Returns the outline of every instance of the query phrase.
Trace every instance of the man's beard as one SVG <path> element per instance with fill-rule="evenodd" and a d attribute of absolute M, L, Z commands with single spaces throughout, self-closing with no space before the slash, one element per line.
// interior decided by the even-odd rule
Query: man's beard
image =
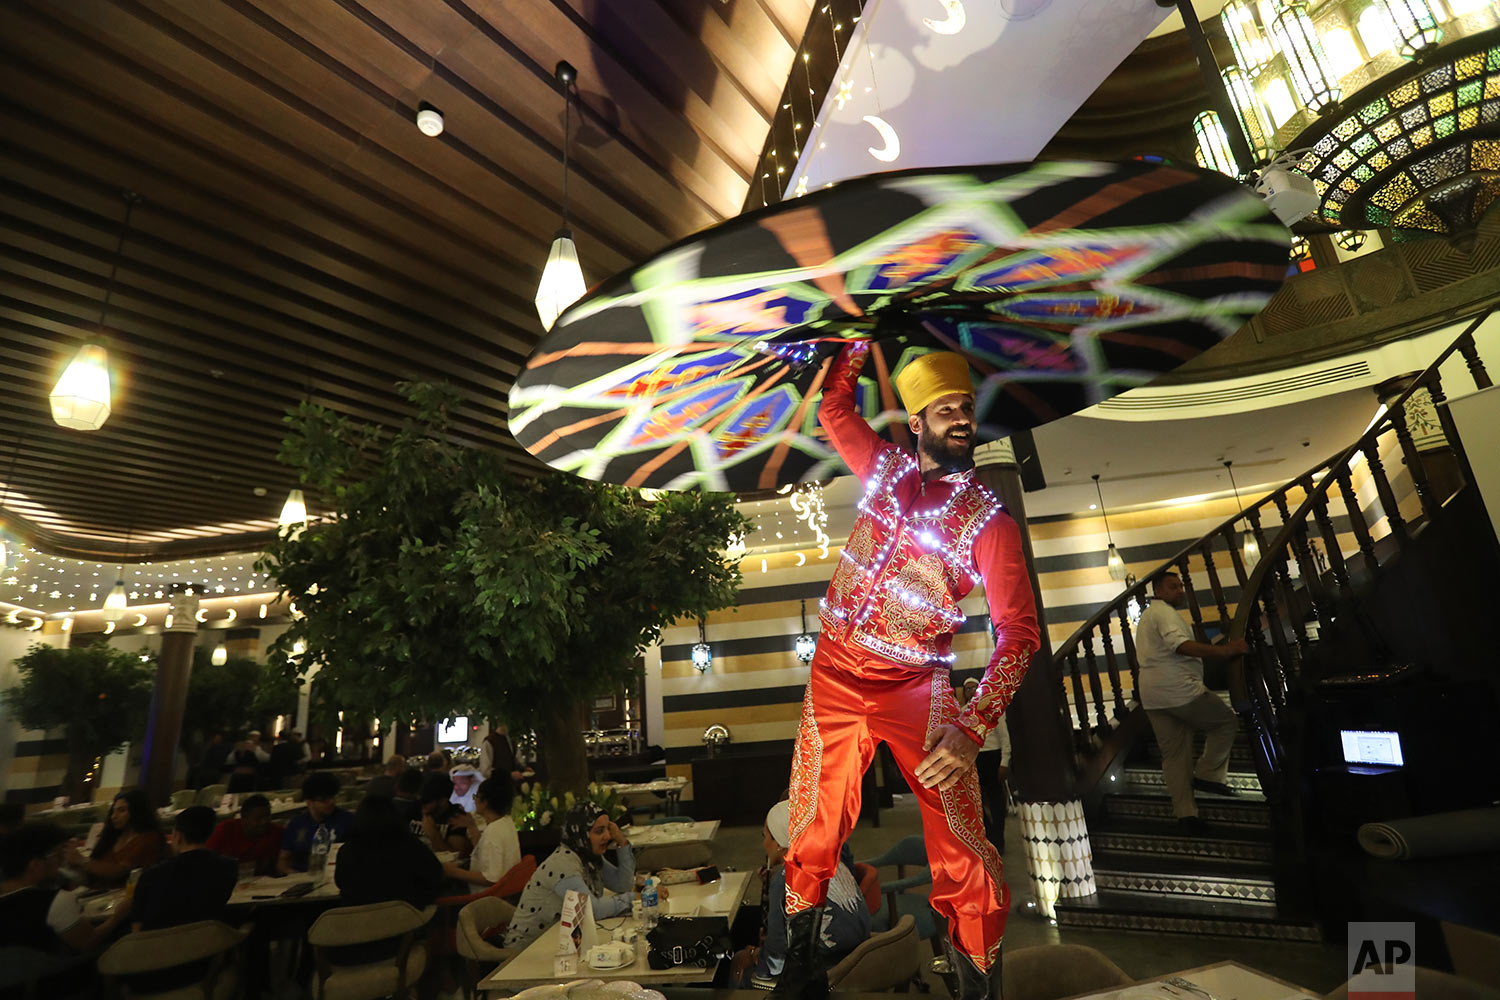
<path fill-rule="evenodd" d="M 973 428 L 969 429 L 968 438 L 962 441 L 955 440 L 947 436 L 939 437 L 932 431 L 929 425 L 924 422 L 919 435 L 918 449 L 938 466 L 951 472 L 965 471 L 974 467 L 973 451 L 974 447 Z"/>

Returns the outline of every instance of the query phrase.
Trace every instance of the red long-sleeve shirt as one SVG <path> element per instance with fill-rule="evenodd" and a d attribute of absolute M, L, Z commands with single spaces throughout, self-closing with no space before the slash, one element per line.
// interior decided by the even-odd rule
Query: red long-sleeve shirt
<path fill-rule="evenodd" d="M 825 636 L 856 646 L 892 663 L 892 671 L 906 672 L 952 661 L 951 638 L 966 619 L 958 605 L 977 583 L 983 582 L 997 645 L 974 698 L 962 710 L 957 724 L 980 744 L 1004 714 L 1040 642 L 1035 607 L 1017 525 L 970 469 L 924 481 L 916 457 L 879 437 L 855 408 L 855 388 L 869 348 L 853 343 L 842 352 L 825 379 L 818 420 L 842 459 L 867 486 L 860 510 L 820 611 Z"/>

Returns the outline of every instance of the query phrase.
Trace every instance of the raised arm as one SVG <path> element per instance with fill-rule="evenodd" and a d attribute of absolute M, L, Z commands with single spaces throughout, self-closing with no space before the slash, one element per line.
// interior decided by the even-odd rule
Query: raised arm
<path fill-rule="evenodd" d="M 1024 561 L 1019 528 L 1009 515 L 1000 511 L 985 525 L 973 546 L 974 567 L 983 581 L 996 643 L 996 647 L 975 695 L 960 713 L 957 724 L 981 745 L 1007 709 L 1028 668 L 1031 657 L 1039 647 L 1039 633 L 1033 593 L 1027 568 Z"/>
<path fill-rule="evenodd" d="M 840 457 L 856 476 L 863 480 L 867 478 L 881 452 L 892 446 L 877 435 L 858 411 L 855 402 L 859 375 L 868 357 L 870 346 L 865 342 L 852 342 L 845 346 L 834 362 L 824 381 L 818 419 Z"/>

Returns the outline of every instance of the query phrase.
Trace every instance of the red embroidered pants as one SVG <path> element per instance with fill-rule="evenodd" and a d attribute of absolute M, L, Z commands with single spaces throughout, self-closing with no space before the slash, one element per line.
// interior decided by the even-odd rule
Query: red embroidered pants
<path fill-rule="evenodd" d="M 946 792 L 923 788 L 912 775 L 927 754 L 922 747 L 927 734 L 955 720 L 958 707 L 945 664 L 914 670 L 874 657 L 825 637 L 818 644 L 805 696 L 791 777 L 791 847 L 786 857 L 787 914 L 823 904 L 828 881 L 835 872 L 841 847 L 855 826 L 861 806 L 861 780 L 880 741 L 886 742 L 919 801 L 932 879 L 930 903 L 947 921 L 953 945 L 986 972 L 998 955 L 1009 907 L 1009 892 L 1003 881 L 1001 859 L 984 834 L 980 790 L 974 770 Z"/>

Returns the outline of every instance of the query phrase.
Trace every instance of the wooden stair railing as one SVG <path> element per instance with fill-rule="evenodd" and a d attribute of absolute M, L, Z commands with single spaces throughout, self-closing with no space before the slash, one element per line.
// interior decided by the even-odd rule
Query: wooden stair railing
<path fill-rule="evenodd" d="M 1140 711 L 1124 697 L 1122 678 L 1129 674 L 1132 692 L 1138 690 L 1139 666 L 1130 623 L 1131 604 L 1144 608 L 1155 580 L 1168 571 L 1181 575 L 1195 638 L 1207 642 L 1209 625 L 1228 638 L 1250 637 L 1252 655 L 1229 665 L 1231 696 L 1238 711 L 1249 719 L 1262 786 L 1274 808 L 1287 799 L 1285 749 L 1278 736 L 1290 688 L 1313 641 L 1306 624 L 1316 620 L 1320 634 L 1362 632 L 1374 656 L 1380 653 L 1378 638 L 1363 627 L 1357 610 L 1356 581 L 1379 573 L 1376 539 L 1353 487 L 1352 465 L 1359 454 L 1371 469 L 1381 516 L 1399 548 L 1411 539 L 1411 526 L 1403 519 L 1379 450 L 1380 437 L 1395 433 L 1426 518 L 1442 509 L 1430 475 L 1406 425 L 1404 403 L 1422 387 L 1429 391 L 1466 483 L 1472 479 L 1445 400 L 1438 368 L 1457 351 L 1478 389 L 1491 385 L 1472 336 L 1489 314 L 1475 320 L 1377 419 L 1357 443 L 1322 461 L 1224 521 L 1143 576 L 1094 613 L 1054 649 L 1054 662 L 1071 696 L 1071 716 L 1062 720 L 1072 732 L 1078 795 L 1086 796 L 1140 729 L 1126 725 Z M 1333 502 L 1340 502 L 1360 551 L 1353 566 L 1340 547 Z M 1246 567 L 1240 541 L 1246 532 L 1255 538 L 1261 557 L 1255 565 Z M 1207 590 L 1200 597 L 1194 577 L 1201 569 Z M 1234 592 L 1226 587 L 1219 566 L 1228 566 Z M 1206 620 L 1203 597 L 1211 600 Z"/>

